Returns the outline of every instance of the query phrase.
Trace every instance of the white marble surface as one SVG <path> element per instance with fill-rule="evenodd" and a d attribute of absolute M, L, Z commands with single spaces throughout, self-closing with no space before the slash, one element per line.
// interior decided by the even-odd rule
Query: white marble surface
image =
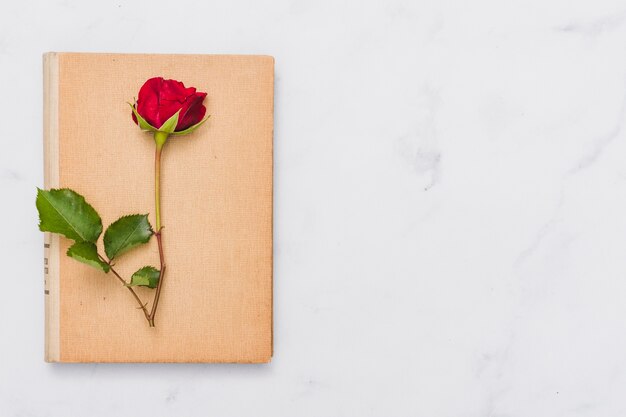
<path fill-rule="evenodd" d="M 384 416 L 465 417 L 626 416 L 626 22 L 626 4 L 622 1 L 342 1 L 291 2 L 285 1 L 38 1 L 5 1 L 0 8 L 0 110 L 2 117 L 0 176 L 2 231 L 0 239 L 0 415 L 18 417 L 123 416 Z M 36 230 L 35 187 L 42 184 L 41 53 L 48 50 L 192 53 L 266 53 L 276 57 L 275 358 L 270 365 L 52 365 L 43 363 L 42 235 Z"/>

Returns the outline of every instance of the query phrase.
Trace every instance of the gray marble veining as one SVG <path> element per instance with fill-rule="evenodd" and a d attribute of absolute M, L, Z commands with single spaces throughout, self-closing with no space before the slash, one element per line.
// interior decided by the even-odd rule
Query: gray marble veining
<path fill-rule="evenodd" d="M 3 116 L 0 157 L 2 290 L 0 300 L 0 416 L 263 416 L 612 417 L 626 414 L 626 133 L 626 5 L 616 1 L 424 1 L 212 2 L 27 0 L 3 4 L 0 31 L 0 109 Z M 36 229 L 35 187 L 42 185 L 42 105 L 41 54 L 47 50 L 186 53 L 263 53 L 276 57 L 275 188 L 275 358 L 269 365 L 48 365 L 43 362 L 42 236 Z"/>

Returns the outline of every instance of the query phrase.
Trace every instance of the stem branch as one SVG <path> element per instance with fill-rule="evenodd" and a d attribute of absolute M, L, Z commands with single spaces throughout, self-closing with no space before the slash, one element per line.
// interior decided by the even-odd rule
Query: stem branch
<path fill-rule="evenodd" d="M 139 305 L 143 312 L 146 319 L 150 322 L 150 316 L 144 304 L 136 293 L 133 288 L 128 285 L 128 284 L 111 265 L 111 263 L 106 261 L 99 253 L 98 255 L 101 259 L 109 265 L 111 271 L 118 279 L 131 293 Z"/>
<path fill-rule="evenodd" d="M 155 233 L 157 240 L 159 250 L 160 266 L 160 273 L 155 295 L 153 303 L 149 317 L 149 323 L 151 327 L 154 327 L 154 319 L 159 301 L 162 287 L 163 278 L 165 273 L 166 267 L 164 259 L 164 253 L 162 247 L 162 242 L 161 231 Z"/>

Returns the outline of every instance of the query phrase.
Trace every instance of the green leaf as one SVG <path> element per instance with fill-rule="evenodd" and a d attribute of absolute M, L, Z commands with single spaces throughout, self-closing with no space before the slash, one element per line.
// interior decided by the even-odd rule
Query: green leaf
<path fill-rule="evenodd" d="M 131 277 L 131 281 L 129 286 L 143 286 L 151 288 L 156 288 L 160 277 L 160 271 L 152 266 L 145 266 L 134 273 Z"/>
<path fill-rule="evenodd" d="M 39 214 L 39 230 L 60 234 L 79 242 L 84 241 L 91 242 L 95 242 L 102 231 L 102 222 L 100 217 L 93 207 L 86 202 L 83 196 L 70 189 L 52 189 L 48 191 L 44 190 L 38 188 L 36 204 Z"/>
<path fill-rule="evenodd" d="M 181 131 L 176 132 L 172 132 L 172 135 L 185 135 L 193 132 L 194 131 L 207 121 L 210 117 L 210 115 L 207 116 L 207 117 L 200 122 L 194 125 L 193 125 L 186 129 Z"/>
<path fill-rule="evenodd" d="M 67 255 L 81 262 L 108 273 L 111 267 L 106 263 L 102 261 L 98 255 L 96 245 L 90 242 L 77 242 L 69 248 L 67 252 Z"/>
<path fill-rule="evenodd" d="M 134 114 L 137 119 L 139 127 L 143 130 L 154 132 L 158 130 L 157 129 L 148 123 L 137 111 L 134 105 L 130 103 L 127 103 L 131 108 Z"/>
<path fill-rule="evenodd" d="M 162 124 L 158 131 L 170 134 L 173 133 L 178 123 L 178 121 L 180 110 L 179 110 L 172 116 Z"/>
<path fill-rule="evenodd" d="M 148 242 L 153 233 L 152 228 L 148 220 L 148 214 L 144 215 L 130 215 L 122 217 L 110 225 L 105 232 L 103 240 L 106 254 L 110 260 L 137 246 Z"/>

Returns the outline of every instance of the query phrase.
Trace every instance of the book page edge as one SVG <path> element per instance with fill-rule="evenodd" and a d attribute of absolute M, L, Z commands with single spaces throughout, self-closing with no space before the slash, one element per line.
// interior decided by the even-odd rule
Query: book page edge
<path fill-rule="evenodd" d="M 44 169 L 44 189 L 59 188 L 59 136 L 58 132 L 59 66 L 58 54 L 54 52 L 47 52 L 43 57 L 44 95 L 43 99 L 44 107 L 43 111 L 44 117 L 43 125 Z M 45 362 L 58 362 L 60 358 L 59 285 L 59 236 L 46 232 L 44 232 L 44 287 L 45 309 Z"/>

